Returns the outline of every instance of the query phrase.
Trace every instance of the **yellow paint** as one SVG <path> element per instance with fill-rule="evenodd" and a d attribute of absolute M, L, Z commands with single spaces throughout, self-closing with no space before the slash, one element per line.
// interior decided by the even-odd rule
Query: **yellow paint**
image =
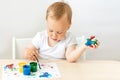
<path fill-rule="evenodd" d="M 22 73 L 23 71 L 23 66 L 26 65 L 26 62 L 20 62 L 19 65 L 19 72 Z"/>

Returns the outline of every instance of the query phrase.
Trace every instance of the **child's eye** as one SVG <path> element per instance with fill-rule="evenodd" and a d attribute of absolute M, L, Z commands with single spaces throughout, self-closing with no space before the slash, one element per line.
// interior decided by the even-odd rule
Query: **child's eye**
<path fill-rule="evenodd" d="M 49 32 L 53 32 L 53 30 L 49 30 Z"/>
<path fill-rule="evenodd" d="M 62 32 L 57 32 L 58 34 L 62 34 Z"/>

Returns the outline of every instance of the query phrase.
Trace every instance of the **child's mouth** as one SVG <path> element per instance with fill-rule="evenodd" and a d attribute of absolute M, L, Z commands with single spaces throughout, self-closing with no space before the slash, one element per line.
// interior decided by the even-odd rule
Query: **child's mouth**
<path fill-rule="evenodd" d="M 55 41 L 57 41 L 57 39 L 52 39 Z"/>

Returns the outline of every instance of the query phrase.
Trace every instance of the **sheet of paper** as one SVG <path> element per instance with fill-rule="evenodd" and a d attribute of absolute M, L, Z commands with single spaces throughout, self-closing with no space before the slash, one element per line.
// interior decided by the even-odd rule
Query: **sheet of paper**
<path fill-rule="evenodd" d="M 52 62 L 50 63 L 42 63 L 40 64 L 41 68 L 40 70 L 38 66 L 37 71 L 37 72 L 32 73 L 32 71 L 30 75 L 24 75 L 24 74 L 19 72 L 19 69 L 18 64 L 8 64 L 3 66 L 2 71 L 2 80 L 29 80 L 44 79 L 59 78 L 61 77 L 61 75 L 56 64 L 57 63 Z M 46 74 L 47 74 L 47 76 L 43 76 Z"/>

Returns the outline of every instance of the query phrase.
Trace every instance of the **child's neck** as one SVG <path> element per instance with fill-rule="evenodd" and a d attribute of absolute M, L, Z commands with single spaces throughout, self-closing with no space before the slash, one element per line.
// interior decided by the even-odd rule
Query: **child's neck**
<path fill-rule="evenodd" d="M 52 47 L 54 47 L 58 42 L 59 41 L 55 41 L 49 38 L 48 39 L 48 45 Z"/>

